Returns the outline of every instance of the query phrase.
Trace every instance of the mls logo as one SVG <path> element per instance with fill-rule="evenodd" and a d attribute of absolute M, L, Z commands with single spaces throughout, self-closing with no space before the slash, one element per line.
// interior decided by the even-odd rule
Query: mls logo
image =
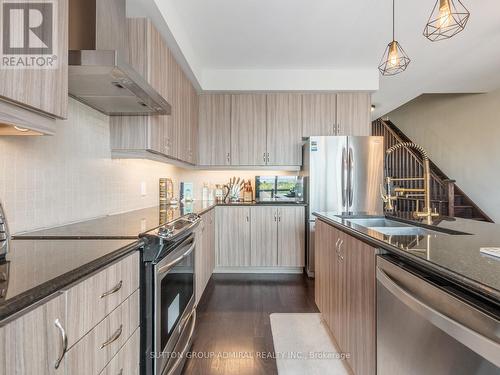
<path fill-rule="evenodd" d="M 57 69 L 57 0 L 0 0 L 1 8 L 0 12 L 1 32 L 0 42 L 1 47 L 0 68 L 29 69 Z"/>

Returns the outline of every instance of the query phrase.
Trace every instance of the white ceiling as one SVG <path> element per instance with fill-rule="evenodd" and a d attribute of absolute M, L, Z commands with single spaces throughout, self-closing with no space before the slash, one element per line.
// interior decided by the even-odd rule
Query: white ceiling
<path fill-rule="evenodd" d="M 461 0 L 472 14 L 465 31 L 449 40 L 432 43 L 423 37 L 422 32 L 435 0 L 396 0 L 396 37 L 408 53 L 412 61 L 407 71 L 395 77 L 379 77 L 377 66 L 386 45 L 391 39 L 392 0 L 131 0 L 127 0 L 129 15 L 151 17 L 169 40 L 169 44 L 175 44 L 174 51 L 185 64 L 185 69 L 203 90 L 374 90 L 373 101 L 376 106 L 374 116 L 380 116 L 423 93 L 438 92 L 482 92 L 500 87 L 500 2 L 496 0 Z"/>

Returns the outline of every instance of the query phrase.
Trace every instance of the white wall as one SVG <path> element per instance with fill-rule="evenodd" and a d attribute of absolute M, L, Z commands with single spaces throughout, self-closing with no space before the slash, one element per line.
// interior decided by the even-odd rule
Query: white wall
<path fill-rule="evenodd" d="M 180 181 L 193 182 L 195 187 L 195 199 L 201 199 L 201 191 L 204 181 L 211 184 L 227 182 L 232 175 L 253 180 L 255 175 L 264 174 L 281 174 L 273 171 L 207 171 L 187 170 L 166 164 L 147 160 L 111 160 L 110 151 L 109 118 L 70 98 L 69 103 L 68 120 L 57 122 L 56 136 L 0 137 L 0 200 L 4 205 L 11 233 L 16 233 L 74 222 L 109 214 L 158 205 L 158 180 L 161 176 L 174 178 L 176 195 Z M 146 196 L 141 195 L 141 182 L 146 182 Z"/>
<path fill-rule="evenodd" d="M 456 180 L 459 187 L 484 211 L 496 222 L 500 222 L 500 90 L 485 94 L 423 95 L 392 112 L 387 115 L 408 137 L 425 148 L 428 152 L 431 159 L 451 178 Z"/>

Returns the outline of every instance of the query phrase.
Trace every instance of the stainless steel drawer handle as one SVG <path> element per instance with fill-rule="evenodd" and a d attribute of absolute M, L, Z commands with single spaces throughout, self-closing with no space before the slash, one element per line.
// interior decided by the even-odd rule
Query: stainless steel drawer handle
<path fill-rule="evenodd" d="M 66 333 L 59 319 L 56 319 L 54 323 L 60 332 L 61 338 L 61 351 L 56 361 L 55 360 L 54 369 L 58 369 L 60 365 L 61 364 L 67 350 L 68 345 L 68 341 Z"/>
<path fill-rule="evenodd" d="M 101 299 L 113 294 L 117 292 L 122 288 L 123 282 L 121 279 L 120 282 L 114 287 L 110 290 L 104 293 L 100 296 Z"/>
<path fill-rule="evenodd" d="M 105 342 L 100 346 L 100 349 L 102 349 L 108 346 L 117 340 L 121 336 L 123 328 L 123 325 L 121 324 L 117 331 Z"/>

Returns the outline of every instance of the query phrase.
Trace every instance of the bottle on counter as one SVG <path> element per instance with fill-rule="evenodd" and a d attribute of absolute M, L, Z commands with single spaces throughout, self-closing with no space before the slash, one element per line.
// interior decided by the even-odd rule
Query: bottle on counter
<path fill-rule="evenodd" d="M 209 199 L 209 188 L 208 183 L 205 182 L 203 185 L 202 192 L 202 201 L 208 201 Z"/>
<path fill-rule="evenodd" d="M 253 190 L 250 179 L 248 181 L 244 183 L 243 192 L 243 201 L 246 202 L 252 202 L 253 200 Z"/>

